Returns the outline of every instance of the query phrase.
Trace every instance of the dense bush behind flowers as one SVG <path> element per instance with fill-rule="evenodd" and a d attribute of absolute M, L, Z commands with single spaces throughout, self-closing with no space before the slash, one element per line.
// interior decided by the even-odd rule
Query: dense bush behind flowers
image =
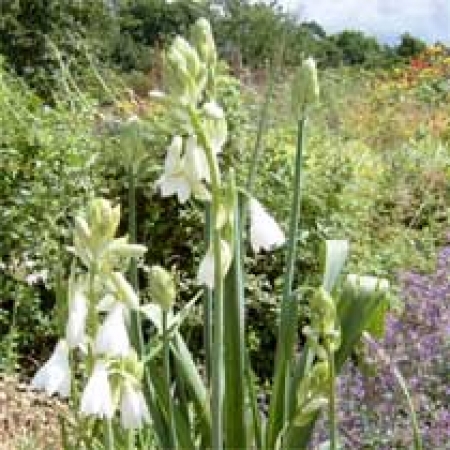
<path fill-rule="evenodd" d="M 389 317 L 385 336 L 381 344 L 390 356 L 393 363 L 399 367 L 406 379 L 418 414 L 425 449 L 450 450 L 450 235 L 448 235 L 448 245 L 442 248 L 438 255 L 434 273 L 424 275 L 412 271 L 399 273 L 399 280 L 404 307 L 402 315 Z M 353 363 L 348 365 L 346 372 L 340 383 L 342 424 L 348 439 L 353 442 L 354 448 L 385 450 L 410 448 L 412 437 L 410 431 L 406 406 L 389 368 L 378 365 L 376 369 L 374 365 L 363 371 Z M 369 350 L 369 357 L 376 361 L 376 355 Z"/>

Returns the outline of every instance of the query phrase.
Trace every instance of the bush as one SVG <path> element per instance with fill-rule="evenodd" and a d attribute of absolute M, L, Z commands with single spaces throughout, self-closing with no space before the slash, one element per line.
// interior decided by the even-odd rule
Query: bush
<path fill-rule="evenodd" d="M 3 314 L 2 334 L 7 332 L 7 324 L 11 322 L 14 307 L 17 311 L 16 346 L 22 355 L 35 355 L 41 351 L 46 339 L 51 335 L 55 325 L 50 323 L 48 314 L 54 302 L 54 296 L 51 292 L 55 285 L 55 279 L 48 276 L 48 267 L 54 267 L 64 272 L 67 262 L 64 257 L 72 211 L 76 210 L 98 188 L 101 177 L 97 163 L 102 144 L 93 127 L 93 110 L 86 105 L 79 107 L 68 104 L 60 104 L 54 108 L 48 107 L 19 80 L 0 67 L 0 120 L 2 127 L 0 138 L 0 189 L 2 193 L 0 204 L 1 217 L 0 236 L 0 259 L 1 263 L 0 282 L 0 304 Z"/>

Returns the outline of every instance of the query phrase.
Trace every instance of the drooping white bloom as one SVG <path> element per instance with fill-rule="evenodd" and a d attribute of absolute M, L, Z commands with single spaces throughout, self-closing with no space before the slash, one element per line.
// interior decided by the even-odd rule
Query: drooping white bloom
<path fill-rule="evenodd" d="M 208 182 L 210 181 L 210 173 L 206 155 L 203 149 L 197 145 L 196 137 L 190 136 L 186 142 L 186 149 L 184 159 L 184 168 L 186 175 L 190 180 L 192 186 L 195 187 L 199 182 L 204 180 Z"/>
<path fill-rule="evenodd" d="M 56 346 L 49 360 L 40 368 L 31 381 L 31 386 L 36 389 L 43 389 L 49 396 L 57 393 L 63 397 L 68 397 L 70 393 L 71 379 L 71 375 L 69 361 L 69 349 L 67 344 L 64 340 L 60 340 Z"/>
<path fill-rule="evenodd" d="M 68 319 L 66 325 L 66 339 L 70 348 L 74 348 L 83 344 L 85 340 L 86 319 L 88 314 L 88 303 L 85 291 L 85 285 L 81 280 L 76 281 L 71 278 L 69 284 L 69 310 Z"/>
<path fill-rule="evenodd" d="M 200 263 L 197 276 L 197 283 L 205 285 L 211 289 L 213 289 L 215 284 L 215 272 L 214 253 L 212 245 Z M 225 276 L 228 271 L 232 258 L 231 250 L 229 245 L 226 241 L 222 240 L 220 241 L 221 247 L 221 269 L 222 276 Z"/>
<path fill-rule="evenodd" d="M 206 134 L 208 141 L 212 148 L 215 154 L 220 154 L 228 138 L 228 134 L 227 123 L 224 115 L 221 117 L 217 116 L 216 118 L 204 119 L 204 126 Z M 215 112 L 219 115 L 218 111 Z M 217 105 L 218 109 L 220 107 Z"/>
<path fill-rule="evenodd" d="M 219 120 L 224 118 L 224 112 L 222 108 L 220 107 L 216 101 L 213 100 L 208 102 L 203 105 L 203 108 L 205 112 L 210 118 Z"/>
<path fill-rule="evenodd" d="M 94 345 L 94 351 L 98 354 L 105 354 L 113 356 L 125 356 L 129 354 L 131 347 L 125 323 L 125 306 L 120 303 L 116 303 L 112 309 L 108 314 L 104 322 L 98 331 L 97 334 Z"/>
<path fill-rule="evenodd" d="M 189 183 L 185 176 L 182 157 L 181 158 L 183 142 L 181 136 L 175 136 L 172 141 L 171 145 L 168 147 L 165 162 L 163 175 L 159 179 L 156 184 L 160 188 L 162 197 L 166 197 L 176 194 L 180 203 L 186 202 L 190 196 L 191 190 Z"/>
<path fill-rule="evenodd" d="M 123 385 L 120 403 L 120 417 L 123 428 L 128 429 L 142 428 L 143 424 L 150 421 L 150 415 L 142 391 L 133 387 L 132 383 L 125 381 Z"/>
<path fill-rule="evenodd" d="M 284 233 L 274 219 L 255 198 L 251 198 L 250 203 L 250 236 L 252 249 L 256 253 L 262 249 L 269 251 L 284 244 L 285 240 Z"/>
<path fill-rule="evenodd" d="M 196 143 L 195 138 L 189 138 L 186 143 L 186 151 L 182 155 L 183 147 L 183 139 L 179 136 L 175 136 L 167 151 L 163 175 L 158 180 L 156 184 L 159 188 L 163 197 L 171 196 L 176 194 L 180 203 L 184 203 L 193 195 L 198 198 L 205 199 L 209 198 L 207 190 L 202 181 L 209 181 L 210 176 L 208 166 L 204 152 Z"/>
<path fill-rule="evenodd" d="M 96 361 L 92 374 L 82 394 L 80 410 L 81 414 L 96 416 L 100 418 L 112 418 L 114 411 L 114 406 L 112 398 L 111 387 L 108 378 L 108 372 L 105 363 L 101 361 Z"/>

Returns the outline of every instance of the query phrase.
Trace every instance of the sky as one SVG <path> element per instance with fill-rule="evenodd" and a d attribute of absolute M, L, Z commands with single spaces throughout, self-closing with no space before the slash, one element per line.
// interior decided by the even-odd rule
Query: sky
<path fill-rule="evenodd" d="M 290 11 L 297 13 L 302 20 L 316 20 L 327 32 L 332 33 L 347 29 L 358 29 L 375 36 L 385 43 L 396 44 L 400 35 L 406 31 L 430 43 L 440 41 L 450 44 L 450 0 L 280 0 L 280 3 L 287 7 Z"/>

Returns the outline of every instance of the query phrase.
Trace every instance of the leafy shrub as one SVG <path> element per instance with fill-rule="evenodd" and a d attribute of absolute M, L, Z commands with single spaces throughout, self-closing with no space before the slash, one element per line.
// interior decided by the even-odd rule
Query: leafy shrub
<path fill-rule="evenodd" d="M 0 138 L 0 188 L 2 195 L 0 202 L 1 225 L 0 230 L 0 259 L 1 263 L 0 300 L 1 309 L 5 311 L 2 332 L 6 332 L 5 324 L 10 322 L 14 304 L 17 309 L 17 347 L 22 354 L 38 352 L 46 336 L 50 336 L 54 325 L 50 324 L 47 314 L 51 309 L 55 296 L 47 291 L 55 285 L 55 279 L 47 276 L 46 268 L 50 265 L 64 269 L 66 262 L 63 249 L 67 241 L 72 212 L 97 188 L 100 177 L 96 160 L 103 145 L 93 131 L 93 111 L 86 103 L 83 107 L 60 104 L 54 108 L 48 107 L 23 84 L 0 67 L 0 120 L 2 124 L 2 132 Z M 39 286 L 34 289 L 25 284 L 35 284 Z"/>
<path fill-rule="evenodd" d="M 83 50 L 79 45 L 80 40 L 88 39 L 94 52 L 98 54 L 109 53 L 108 45 L 115 32 L 114 20 L 110 9 L 103 0 L 91 0 L 80 2 L 74 2 L 70 0 L 29 0 L 25 2 L 17 1 L 7 1 L 1 0 L 0 7 L 2 13 L 0 21 L 0 54 L 5 56 L 7 63 L 22 77 L 42 96 L 48 100 L 51 96 L 51 90 L 59 84 L 58 76 L 60 68 L 58 58 L 53 46 L 59 49 L 66 60 L 72 63 L 83 56 Z"/>

